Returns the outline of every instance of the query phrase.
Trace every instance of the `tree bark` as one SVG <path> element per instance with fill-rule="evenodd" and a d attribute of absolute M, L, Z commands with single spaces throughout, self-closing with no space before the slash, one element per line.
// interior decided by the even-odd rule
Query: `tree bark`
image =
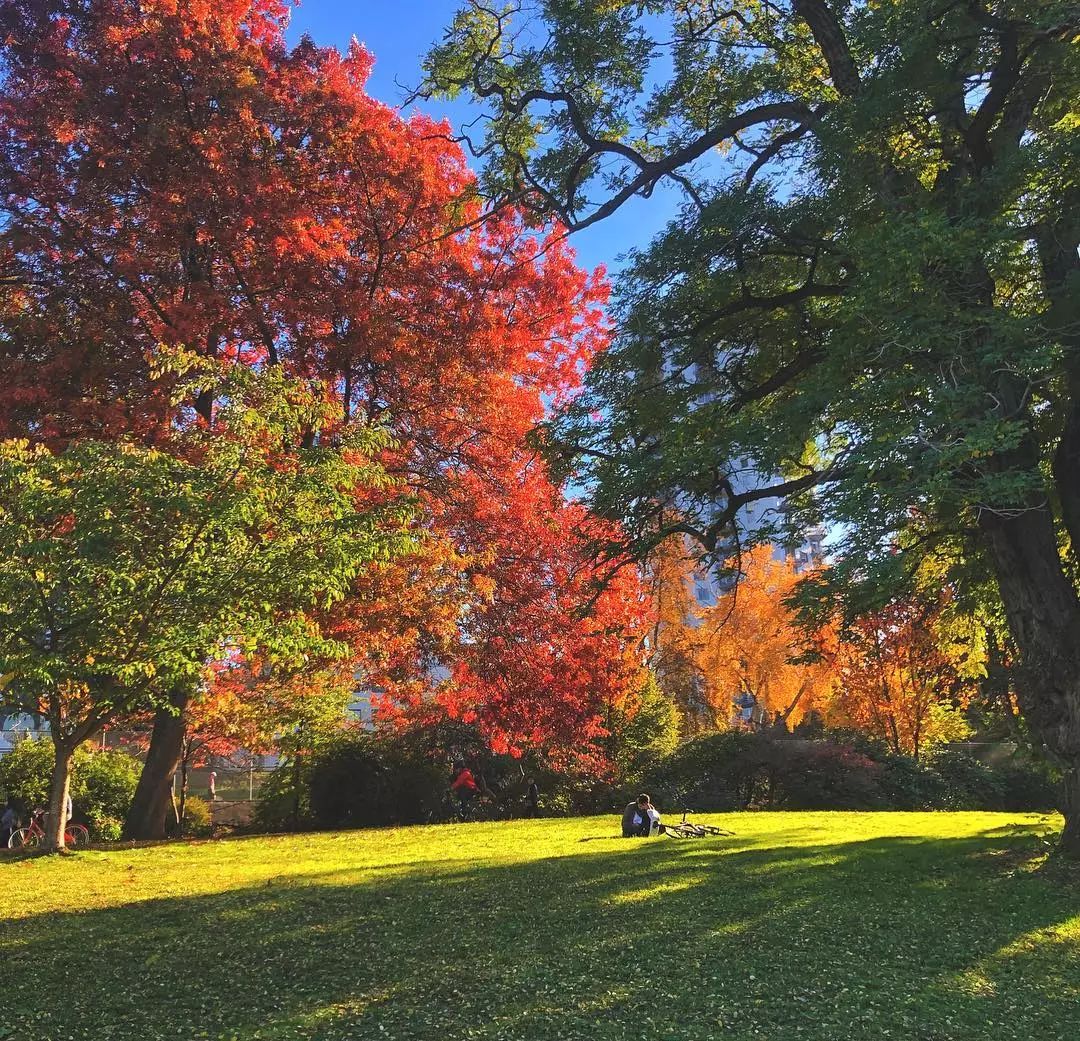
<path fill-rule="evenodd" d="M 67 742 L 54 740 L 55 759 L 50 782 L 48 814 L 46 825 L 44 849 L 50 852 L 62 851 L 65 847 L 66 807 L 70 786 L 70 773 L 75 747 Z"/>
<path fill-rule="evenodd" d="M 180 763 L 183 752 L 186 727 L 184 712 L 189 700 L 189 692 L 177 690 L 172 694 L 171 708 L 162 708 L 157 711 L 147 756 L 123 830 L 124 837 L 130 839 L 165 838 L 169 811 L 173 808 L 172 795 L 172 779 Z"/>
<path fill-rule="evenodd" d="M 1062 808 L 1065 818 L 1065 826 L 1061 838 L 1061 850 L 1067 857 L 1080 860 L 1080 767 L 1065 771 L 1062 784 Z"/>
<path fill-rule="evenodd" d="M 1053 520 L 1047 506 L 1036 506 L 1003 514 L 985 511 L 980 520 L 1010 628 L 1018 652 L 1016 694 L 1023 715 L 1034 736 L 1065 773 L 1062 809 L 1066 820 L 1061 849 L 1070 856 L 1080 857 L 1080 602 L 1075 588 L 1063 569 Z"/>
<path fill-rule="evenodd" d="M 190 743 L 185 740 L 181 763 L 181 782 L 179 806 L 177 816 L 178 836 L 183 837 L 185 831 L 186 817 L 186 809 L 189 781 Z"/>

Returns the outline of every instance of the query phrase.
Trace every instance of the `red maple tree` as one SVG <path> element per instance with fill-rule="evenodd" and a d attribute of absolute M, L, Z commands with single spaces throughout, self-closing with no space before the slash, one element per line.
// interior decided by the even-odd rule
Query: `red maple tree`
<path fill-rule="evenodd" d="M 214 392 L 176 404 L 152 362 L 162 343 L 239 364 L 281 364 L 341 401 L 346 422 L 380 422 L 397 438 L 386 464 L 413 490 L 423 510 L 424 551 L 367 578 L 337 623 L 387 703 L 474 716 L 500 748 L 536 742 L 557 751 L 576 747 L 597 732 L 600 707 L 628 696 L 641 603 L 632 574 L 595 600 L 586 539 L 596 522 L 564 498 L 525 444 L 525 436 L 550 405 L 571 393 L 606 338 L 603 279 L 581 271 L 561 237 L 530 235 L 514 211 L 484 212 L 463 154 L 444 126 L 419 114 L 406 118 L 364 91 L 373 57 L 356 43 L 345 54 L 304 40 L 291 49 L 283 38 L 288 6 L 276 0 L 233 0 L 212 4 L 119 0 L 0 0 L 0 26 L 6 75 L 0 107 L 0 182 L 6 221 L 0 241 L 0 367 L 0 433 L 59 441 L 84 434 L 164 439 L 175 422 L 213 422 Z M 154 731 L 175 751 L 153 757 L 144 775 L 162 805 L 162 781 L 179 751 L 176 718 L 163 713 Z"/>

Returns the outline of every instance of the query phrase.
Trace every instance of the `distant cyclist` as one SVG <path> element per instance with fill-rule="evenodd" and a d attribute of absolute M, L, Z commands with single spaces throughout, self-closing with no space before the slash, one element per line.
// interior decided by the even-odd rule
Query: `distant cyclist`
<path fill-rule="evenodd" d="M 462 809 L 465 810 L 470 807 L 473 801 L 479 793 L 480 789 L 475 777 L 470 769 L 463 763 L 458 762 L 455 766 L 455 772 L 449 788 L 460 802 Z"/>

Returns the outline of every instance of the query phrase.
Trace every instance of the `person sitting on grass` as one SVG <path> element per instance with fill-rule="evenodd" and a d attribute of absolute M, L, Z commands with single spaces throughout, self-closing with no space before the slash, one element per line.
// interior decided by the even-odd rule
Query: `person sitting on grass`
<path fill-rule="evenodd" d="M 622 818 L 622 837 L 647 837 L 658 832 L 660 828 L 660 814 L 652 804 L 648 794 L 643 793 L 638 796 L 635 802 L 628 804 L 624 811 Z"/>

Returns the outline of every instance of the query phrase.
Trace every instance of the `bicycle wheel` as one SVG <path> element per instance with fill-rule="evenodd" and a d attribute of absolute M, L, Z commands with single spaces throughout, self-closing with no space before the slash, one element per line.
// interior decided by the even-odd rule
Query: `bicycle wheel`
<path fill-rule="evenodd" d="M 9 838 L 8 845 L 9 849 L 16 850 L 27 850 L 36 849 L 40 843 L 41 836 L 35 831 L 29 828 L 22 828 L 13 832 Z"/>
<path fill-rule="evenodd" d="M 88 846 L 90 841 L 90 836 L 87 828 L 83 825 L 79 824 L 69 825 L 65 831 L 65 844 L 73 848 L 78 848 Z"/>

